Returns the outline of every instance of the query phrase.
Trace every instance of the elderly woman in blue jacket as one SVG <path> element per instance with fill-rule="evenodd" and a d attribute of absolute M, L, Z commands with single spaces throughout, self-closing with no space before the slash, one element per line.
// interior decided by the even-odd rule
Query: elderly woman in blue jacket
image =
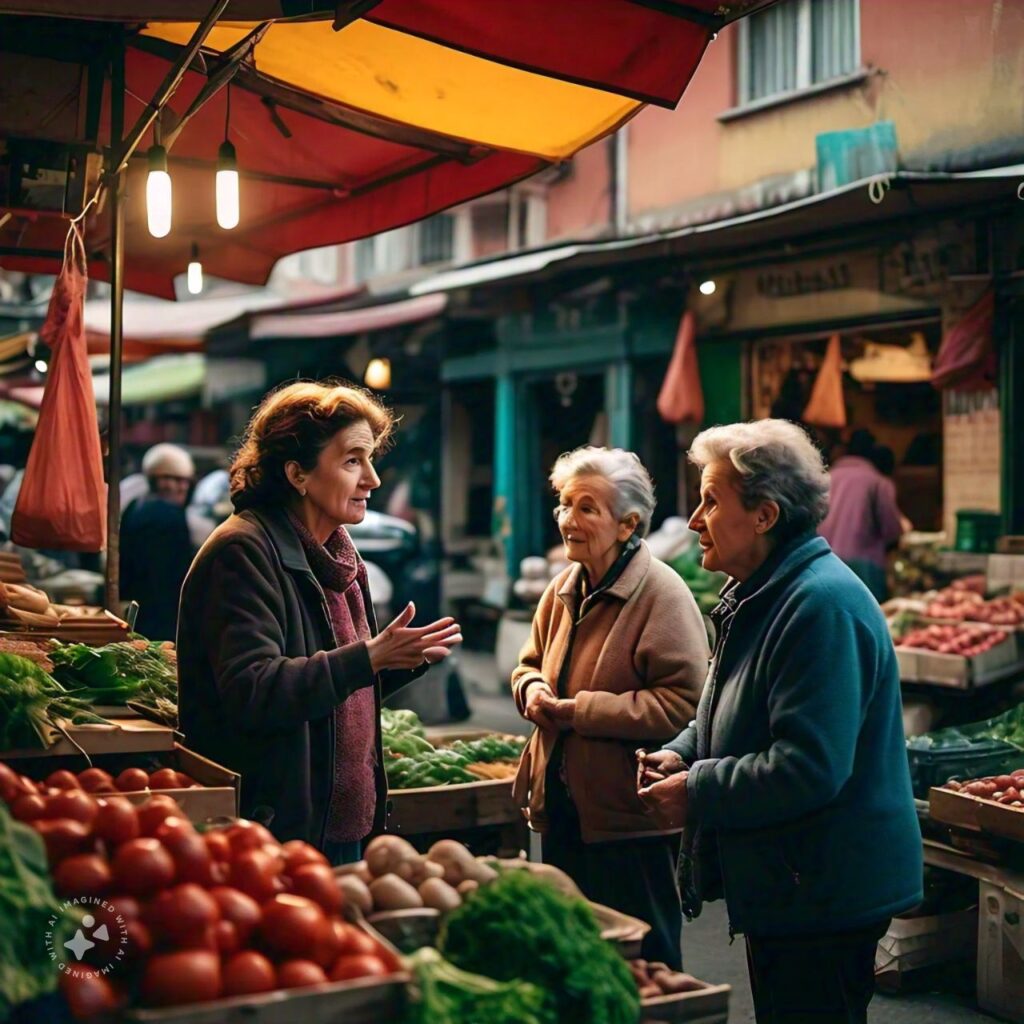
<path fill-rule="evenodd" d="M 695 721 L 660 751 L 639 754 L 638 785 L 641 798 L 662 825 L 686 826 L 679 873 L 684 910 L 692 920 L 705 900 L 725 897 L 732 932 L 743 932 L 758 1024 L 864 1023 L 873 988 L 874 949 L 892 917 L 922 900 L 922 845 L 913 803 L 902 723 L 896 656 L 881 611 L 867 588 L 814 532 L 828 508 L 828 477 L 820 455 L 802 428 L 783 420 L 764 420 L 710 428 L 695 438 L 689 457 L 701 470 L 701 502 L 689 524 L 699 535 L 704 567 L 731 576 L 712 615 L 717 640 Z"/>

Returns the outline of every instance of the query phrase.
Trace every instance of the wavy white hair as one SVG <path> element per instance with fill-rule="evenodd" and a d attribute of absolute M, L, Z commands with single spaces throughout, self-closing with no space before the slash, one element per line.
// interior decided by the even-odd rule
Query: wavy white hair
<path fill-rule="evenodd" d="M 772 532 L 783 539 L 817 527 L 827 515 L 829 499 L 829 477 L 821 453 L 805 430 L 796 424 L 783 419 L 764 419 L 713 427 L 699 433 L 690 447 L 689 460 L 702 469 L 712 461 L 728 459 L 739 474 L 741 494 L 744 506 L 751 509 L 764 500 L 774 501 L 780 508 L 779 520 Z"/>
<path fill-rule="evenodd" d="M 619 448 L 584 446 L 560 455 L 553 465 L 549 479 L 555 491 L 560 492 L 573 477 L 589 475 L 601 476 L 609 481 L 615 494 L 615 515 L 621 520 L 635 512 L 639 518 L 636 534 L 642 538 L 648 533 L 656 503 L 654 486 L 651 476 L 635 453 Z"/>

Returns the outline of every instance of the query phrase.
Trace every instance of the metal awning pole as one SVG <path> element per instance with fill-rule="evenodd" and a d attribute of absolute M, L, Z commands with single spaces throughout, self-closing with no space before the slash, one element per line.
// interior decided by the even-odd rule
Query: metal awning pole
<path fill-rule="evenodd" d="M 110 388 L 108 410 L 108 457 L 107 550 L 105 584 L 105 607 L 115 614 L 119 614 L 119 560 L 121 441 L 121 383 L 123 355 L 124 197 L 125 171 L 119 160 L 124 129 L 125 71 L 125 45 L 123 32 L 119 34 L 112 57 L 111 80 L 111 139 L 110 150 L 113 174 L 108 182 L 111 224 L 111 265 Z"/>

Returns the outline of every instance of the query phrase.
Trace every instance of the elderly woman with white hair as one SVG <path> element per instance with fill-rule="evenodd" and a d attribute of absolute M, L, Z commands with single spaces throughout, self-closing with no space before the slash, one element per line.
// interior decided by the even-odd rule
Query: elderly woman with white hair
<path fill-rule="evenodd" d="M 732 576 L 712 616 L 717 637 L 708 678 L 694 722 L 659 752 L 640 756 L 638 793 L 664 827 L 686 826 L 680 865 L 683 908 L 690 919 L 699 913 L 702 901 L 725 897 L 732 932 L 745 933 L 749 974 L 758 1024 L 863 1023 L 872 993 L 875 949 L 891 918 L 922 900 L 922 846 L 912 796 L 903 730 L 898 668 L 884 618 L 867 588 L 815 532 L 828 508 L 828 477 L 820 454 L 802 428 L 783 420 L 764 420 L 706 429 L 693 442 L 689 458 L 701 469 L 701 502 L 689 524 L 699 535 L 704 567 Z"/>
<path fill-rule="evenodd" d="M 643 955 L 679 968 L 682 918 L 675 873 L 681 827 L 654 823 L 635 791 L 635 751 L 640 745 L 660 746 L 692 720 L 708 666 L 707 632 L 692 594 L 674 571 L 653 557 L 644 541 L 655 505 L 652 479 L 635 454 L 618 449 L 584 447 L 559 457 L 549 477 L 560 502 L 554 511 L 570 566 L 553 580 L 540 600 L 529 639 L 512 676 L 512 690 L 520 713 L 536 725 L 520 765 L 515 791 L 534 829 L 542 833 L 543 860 L 566 871 L 589 898 L 651 923 Z"/>

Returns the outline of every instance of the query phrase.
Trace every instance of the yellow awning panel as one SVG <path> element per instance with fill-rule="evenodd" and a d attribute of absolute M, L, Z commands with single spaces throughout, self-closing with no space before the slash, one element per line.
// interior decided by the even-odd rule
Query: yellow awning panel
<path fill-rule="evenodd" d="M 631 116 L 641 104 L 616 94 L 550 78 L 476 57 L 399 31 L 358 20 L 336 33 L 328 21 L 274 24 L 255 49 L 255 65 L 261 73 L 301 89 L 375 115 L 492 148 L 521 152 L 552 160 L 566 159 Z M 230 48 L 255 27 L 254 23 L 226 23 L 213 29 L 204 46 L 220 52 Z M 189 40 L 196 26 L 192 23 L 150 24 L 144 34 L 183 45 Z"/>

